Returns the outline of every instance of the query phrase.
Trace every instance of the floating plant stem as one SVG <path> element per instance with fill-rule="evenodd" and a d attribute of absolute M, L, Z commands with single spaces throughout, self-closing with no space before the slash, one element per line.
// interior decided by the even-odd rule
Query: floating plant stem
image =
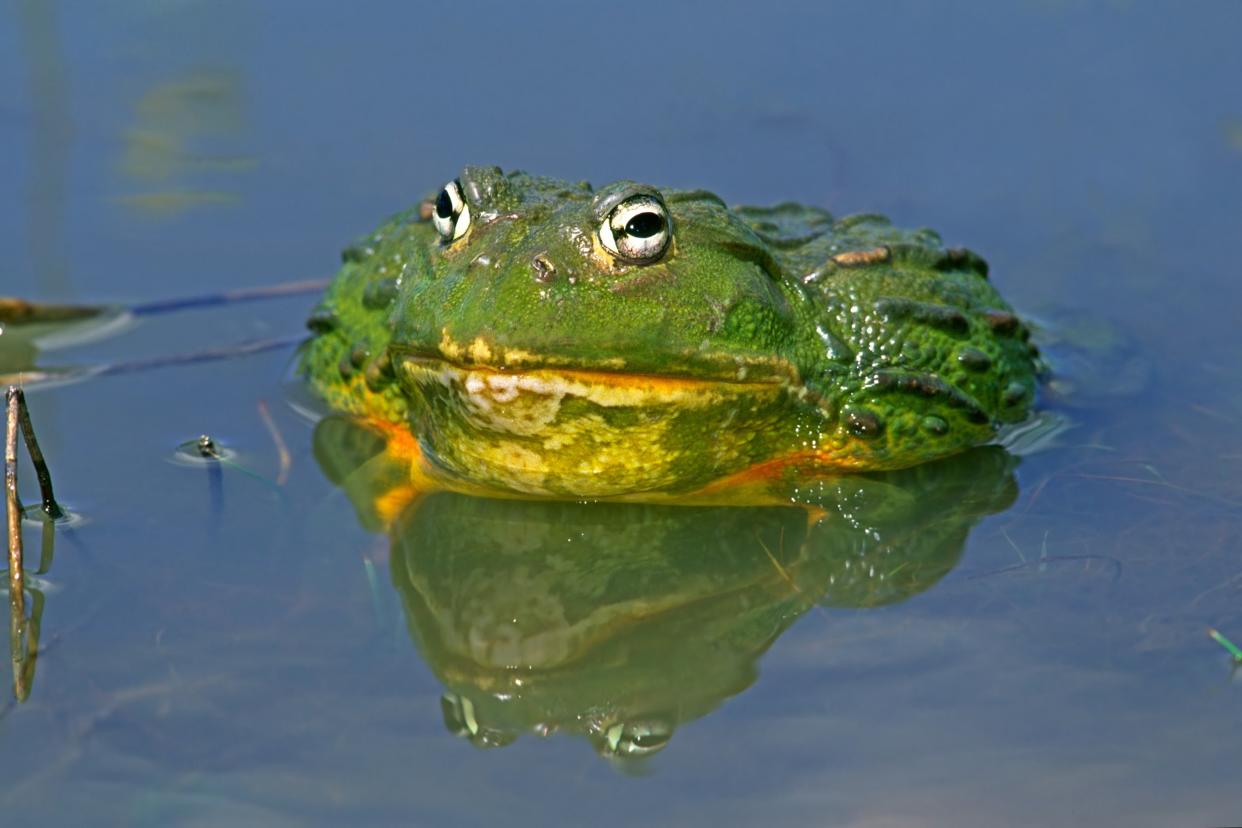
<path fill-rule="evenodd" d="M 54 326 L 100 317 L 85 334 L 72 338 L 74 342 L 106 335 L 128 327 L 128 321 L 183 311 L 282 298 L 322 292 L 331 280 L 318 278 L 157 301 L 127 306 L 70 306 L 38 304 L 12 297 L 0 296 L 0 324 L 17 326 L 39 324 Z M 306 338 L 303 333 L 296 336 L 245 342 L 233 346 L 217 347 L 195 352 L 101 365 L 72 366 L 43 369 L 29 366 L 16 370 L 0 370 L 0 384 L 20 383 L 27 387 L 54 383 L 75 382 L 100 376 L 150 370 L 167 366 L 227 359 L 259 353 L 295 344 Z M 41 349 L 58 347 L 37 338 L 34 343 Z M 47 338 L 50 333 L 44 332 L 38 336 Z"/>
<path fill-rule="evenodd" d="M 314 278 L 248 288 L 243 288 L 136 304 L 122 309 L 135 316 L 149 316 L 185 310 L 266 300 L 322 292 L 330 282 L 330 278 Z M 80 320 L 99 315 L 109 310 L 109 306 L 88 306 L 41 304 L 7 296 L 0 296 L 0 322 L 13 323 L 54 323 Z"/>
<path fill-rule="evenodd" d="M 294 281 L 259 287 L 237 289 L 202 295 L 155 301 L 131 306 L 128 310 L 136 316 L 154 315 L 183 310 L 234 304 L 322 292 L 332 280 L 325 278 Z"/>
<path fill-rule="evenodd" d="M 0 374 L 0 383 L 21 380 L 27 385 L 55 382 L 74 382 L 96 377 L 149 371 L 166 367 L 225 360 L 257 354 L 293 346 L 305 339 L 305 335 L 299 334 L 280 338 L 245 341 L 237 344 L 182 354 L 165 355 L 132 361 L 47 371 L 32 370 L 9 374 Z"/>
<path fill-rule="evenodd" d="M 1208 632 L 1209 636 L 1228 651 L 1231 655 L 1235 663 L 1242 664 L 1242 648 L 1240 648 L 1218 631 L 1209 627 Z"/>
<path fill-rule="evenodd" d="M 56 323 L 86 319 L 101 314 L 105 309 L 101 307 L 41 304 L 28 302 L 14 297 L 0 296 L 0 323 L 18 324 L 23 323 Z"/>

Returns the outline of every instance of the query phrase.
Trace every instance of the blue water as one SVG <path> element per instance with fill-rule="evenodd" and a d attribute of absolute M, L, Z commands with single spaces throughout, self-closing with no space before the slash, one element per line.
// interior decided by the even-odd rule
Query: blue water
<path fill-rule="evenodd" d="M 1012 504 L 998 494 L 961 522 L 961 541 L 936 554 L 947 563 L 878 608 L 857 597 L 811 607 L 792 579 L 768 636 L 707 701 L 687 702 L 667 747 L 637 764 L 608 759 L 568 721 L 546 738 L 527 732 L 503 747 L 480 750 L 445 727 L 440 696 L 460 691 L 416 620 L 420 591 L 469 604 L 464 575 L 410 586 L 391 576 L 426 534 L 455 526 L 451 503 L 393 540 L 360 524 L 346 493 L 324 475 L 286 375 L 291 351 L 110 375 L 31 391 L 32 411 L 61 495 L 81 521 L 58 532 L 52 566 L 35 584 L 43 594 L 41 651 L 29 699 L 0 707 L 0 805 L 5 823 L 66 824 L 484 824 L 1201 825 L 1242 822 L 1240 686 L 1208 626 L 1242 642 L 1242 342 L 1234 319 L 1242 301 L 1236 240 L 1242 235 L 1242 7 L 1235 3 L 945 3 L 520 5 L 138 2 L 60 3 L 23 0 L 0 9 L 0 296 L 116 305 L 331 275 L 342 245 L 476 162 L 601 183 L 620 177 L 715 190 L 731 202 L 807 201 L 840 213 L 881 211 L 903 225 L 927 225 L 985 255 L 1003 295 L 1059 337 L 1064 392 L 1046 404 L 1073 426 L 1016 466 Z M 38 355 L 39 367 L 113 364 L 299 334 L 313 295 L 155 317 L 112 337 Z M 626 525 L 661 565 L 693 567 L 685 548 L 733 549 L 703 526 L 663 547 L 662 516 L 489 512 L 514 526 L 509 557 L 591 536 L 608 545 Z M 207 432 L 236 454 L 223 468 L 177 461 L 177 446 Z M 530 564 L 508 559 L 478 593 L 503 608 Z M 733 641 L 709 612 L 651 636 Z M 748 516 L 743 528 L 779 556 L 788 516 Z M 669 677 L 688 662 L 704 677 L 721 661 L 670 645 Z M 626 694 L 639 679 L 593 665 L 591 675 Z M 261 411 L 268 410 L 292 458 L 286 474 Z"/>

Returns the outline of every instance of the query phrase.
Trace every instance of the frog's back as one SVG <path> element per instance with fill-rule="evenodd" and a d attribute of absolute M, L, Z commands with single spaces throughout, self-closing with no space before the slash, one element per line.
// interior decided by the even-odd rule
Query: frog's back
<path fill-rule="evenodd" d="M 988 263 L 965 248 L 945 248 L 938 233 L 926 228 L 912 230 L 896 227 L 884 216 L 863 213 L 836 220 L 825 210 L 789 203 L 769 207 L 740 207 L 735 210 L 771 249 L 783 275 L 815 305 L 815 335 L 827 358 L 821 375 L 806 377 L 807 385 L 849 433 L 863 441 L 855 450 L 871 457 L 862 466 L 903 467 L 991 440 L 997 425 L 1026 419 L 1036 396 L 1039 367 L 1038 351 L 1027 327 L 988 280 Z"/>

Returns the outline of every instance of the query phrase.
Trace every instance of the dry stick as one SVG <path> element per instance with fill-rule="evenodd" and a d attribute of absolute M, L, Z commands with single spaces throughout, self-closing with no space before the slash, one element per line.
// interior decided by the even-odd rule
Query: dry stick
<path fill-rule="evenodd" d="M 244 288 L 203 295 L 150 302 L 131 306 L 129 311 L 137 316 L 160 314 L 188 309 L 293 296 L 308 293 L 318 293 L 327 287 L 331 280 L 327 278 L 319 278 L 280 283 L 254 288 Z"/>
<path fill-rule="evenodd" d="M 287 282 L 254 288 L 246 288 L 139 304 L 126 308 L 106 306 L 48 306 L 29 303 L 15 298 L 0 296 L 0 322 L 53 322 L 94 315 L 113 310 L 137 317 L 151 316 L 186 310 L 288 297 L 321 292 L 332 280 L 325 278 Z M 198 353 L 126 363 L 51 371 L 28 370 L 16 373 L 0 373 L 0 385 L 23 381 L 27 386 L 55 380 L 74 381 L 101 375 L 151 369 L 171 365 L 227 358 L 265 351 L 301 340 L 304 336 L 293 338 L 244 343 L 232 348 L 214 349 Z"/>
<path fill-rule="evenodd" d="M 133 305 L 127 309 L 136 316 L 154 315 L 182 310 L 273 299 L 321 292 L 331 282 L 331 278 L 315 278 L 254 287 L 228 290 L 215 293 L 161 300 Z M 80 306 L 43 304 L 30 302 L 13 297 L 0 296 L 0 322 L 13 323 L 27 323 L 71 321 L 95 316 L 107 310 L 108 306 Z"/>
<path fill-rule="evenodd" d="M 34 467 L 39 484 L 42 509 L 47 518 L 55 520 L 65 516 L 55 499 L 49 470 L 37 441 L 27 407 L 25 403 L 24 392 L 21 388 L 10 387 L 9 393 L 16 398 L 17 403 L 15 407 L 27 449 Z"/>
<path fill-rule="evenodd" d="M 35 435 L 22 388 L 10 385 L 6 394 L 5 463 L 5 492 L 9 546 L 10 638 L 14 693 L 19 702 L 25 701 L 30 692 L 38 643 L 38 619 L 42 611 L 41 597 L 36 593 L 35 612 L 28 622 L 25 612 L 24 558 L 21 526 L 22 512 L 17 489 L 17 431 L 21 428 L 39 483 L 43 510 L 45 514 L 44 533 L 46 543 L 51 521 L 64 515 L 55 499 L 49 471 Z M 48 557 L 49 550 L 45 548 L 43 557 Z"/>
<path fill-rule="evenodd" d="M 24 614 L 24 583 L 22 560 L 21 510 L 17 492 L 17 442 L 19 398 L 14 387 L 9 387 L 6 397 L 5 487 L 6 491 L 10 588 L 11 604 Z"/>
<path fill-rule="evenodd" d="M 57 375 L 36 371 L 25 371 L 20 373 L 0 374 L 0 383 L 21 379 L 29 385 L 52 379 L 62 379 L 73 380 L 146 371 L 165 367 L 201 363 L 236 358 L 294 346 L 306 338 L 304 334 L 289 337 L 247 341 L 236 345 L 207 349 L 192 353 L 168 355 L 133 361 L 99 365 L 73 370 Z"/>
<path fill-rule="evenodd" d="M 14 682 L 14 693 L 21 699 L 25 694 L 24 681 L 22 635 L 25 618 L 25 606 L 22 537 L 21 530 L 21 511 L 17 495 L 17 437 L 20 401 L 19 389 L 10 385 L 6 396 L 5 491 L 7 511 L 10 609 L 10 643 Z"/>

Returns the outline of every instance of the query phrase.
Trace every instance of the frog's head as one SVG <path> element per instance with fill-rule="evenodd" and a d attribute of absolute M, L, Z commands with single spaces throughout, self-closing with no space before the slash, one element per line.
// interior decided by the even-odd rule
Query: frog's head
<path fill-rule="evenodd" d="M 427 268 L 403 284 L 395 320 L 394 343 L 406 355 L 504 371 L 539 368 L 563 368 L 705 380 L 779 380 L 794 370 L 783 356 L 795 325 L 788 299 L 780 289 L 779 268 L 764 242 L 712 193 L 667 190 L 623 180 L 594 191 L 590 186 L 503 172 L 493 167 L 468 167 L 423 208 L 437 234 L 428 234 Z"/>
<path fill-rule="evenodd" d="M 765 243 L 714 195 L 700 191 L 673 191 L 621 180 L 600 189 L 486 167 L 468 167 L 422 207 L 422 230 L 406 236 L 418 250 L 403 257 L 422 265 L 406 269 L 392 306 L 389 352 L 396 375 L 408 392 L 421 437 L 434 458 L 457 473 L 531 493 L 608 494 L 701 483 L 746 464 L 729 437 L 718 438 L 719 425 L 732 415 L 742 423 L 778 416 L 772 409 L 800 373 L 790 356 L 798 326 L 795 303 L 782 287 L 779 267 Z M 716 439 L 714 452 L 688 452 L 688 447 Z"/>

